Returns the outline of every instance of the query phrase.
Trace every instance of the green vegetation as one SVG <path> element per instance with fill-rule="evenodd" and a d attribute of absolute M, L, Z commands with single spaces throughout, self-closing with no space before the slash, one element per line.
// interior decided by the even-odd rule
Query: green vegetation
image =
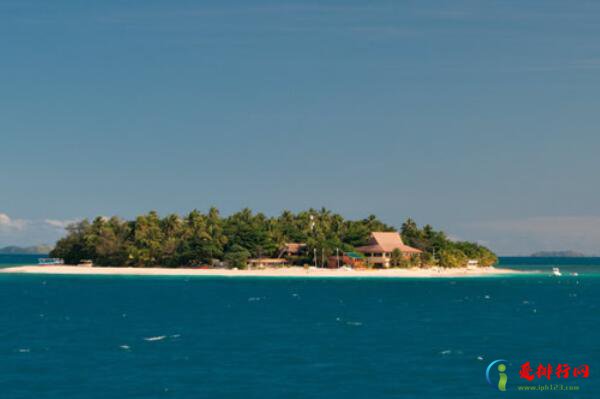
<path fill-rule="evenodd" d="M 247 265 L 248 260 L 251 255 L 249 251 L 243 247 L 239 245 L 235 244 L 231 248 L 224 256 L 224 260 L 227 262 L 230 267 L 235 267 L 245 269 Z"/>
<path fill-rule="evenodd" d="M 390 261 L 391 268 L 392 267 L 406 267 L 405 258 L 404 258 L 401 250 L 399 249 L 394 249 L 391 254 Z"/>
<path fill-rule="evenodd" d="M 245 209 L 227 217 L 221 217 L 217 208 L 212 208 L 205 214 L 195 210 L 183 217 L 171 215 L 162 218 L 154 211 L 128 222 L 116 217 L 109 218 L 97 217 L 92 222 L 85 220 L 67 227 L 67 236 L 58 241 L 50 256 L 62 258 L 69 264 L 74 264 L 83 259 L 90 259 L 99 266 L 132 266 L 141 267 L 158 266 L 171 267 L 224 264 L 230 267 L 244 268 L 250 257 L 278 257 L 285 242 L 302 242 L 307 244 L 305 255 L 294 259 L 297 264 L 313 264 L 312 254 L 316 251 L 319 257 L 335 254 L 337 247 L 342 251 L 351 251 L 367 242 L 372 231 L 395 231 L 393 227 L 385 224 L 373 216 L 358 221 L 346 220 L 340 215 L 332 213 L 326 209 L 305 211 L 297 213 L 285 211 L 278 217 L 271 217 Z M 410 218 L 402 227 L 402 233 L 405 243 L 426 251 L 422 256 L 404 259 L 398 251 L 393 254 L 394 267 L 406 267 L 435 264 L 434 255 L 445 266 L 465 265 L 467 259 L 478 259 L 482 265 L 490 265 L 496 261 L 495 255 L 487 249 L 476 244 L 450 241 L 442 232 L 435 232 L 429 225 L 420 230 Z"/>
<path fill-rule="evenodd" d="M 410 246 L 420 249 L 424 252 L 421 257 L 421 262 L 428 265 L 435 263 L 445 267 L 460 267 L 465 265 L 469 259 L 477 260 L 480 266 L 491 266 L 497 262 L 497 257 L 492 251 L 485 247 L 475 243 L 462 241 L 453 241 L 449 239 L 443 231 L 436 231 L 429 225 L 425 225 L 421 230 L 412 219 L 408 219 L 402 226 L 401 233 L 404 243 Z"/>

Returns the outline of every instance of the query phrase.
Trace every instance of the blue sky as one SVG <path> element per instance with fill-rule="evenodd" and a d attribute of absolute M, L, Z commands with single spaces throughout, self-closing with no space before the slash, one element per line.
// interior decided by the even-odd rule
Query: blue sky
<path fill-rule="evenodd" d="M 248 207 L 273 215 L 286 208 L 293 210 L 325 206 L 354 219 L 374 213 L 397 227 L 407 216 L 443 229 L 456 238 L 481 241 L 502 254 L 522 254 L 544 249 L 574 249 L 600 255 L 600 197 L 598 149 L 600 145 L 600 3 L 553 1 L 277 1 L 160 1 L 46 2 L 0 0 L 0 244 L 35 244 L 55 241 L 67 221 L 98 215 L 132 216 L 153 209 L 163 214 L 217 206 L 226 214 Z"/>

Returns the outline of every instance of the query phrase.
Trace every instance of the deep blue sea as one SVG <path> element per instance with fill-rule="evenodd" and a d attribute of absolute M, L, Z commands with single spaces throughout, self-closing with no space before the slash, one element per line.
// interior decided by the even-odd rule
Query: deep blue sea
<path fill-rule="evenodd" d="M 0 398 L 54 399 L 87 398 L 453 398 L 539 397 L 600 398 L 600 259 L 503 258 L 500 265 L 517 269 L 546 270 L 538 275 L 457 279 L 344 279 L 181 277 L 141 277 L 0 275 Z M 519 368 L 528 360 L 535 372 L 539 364 L 589 365 L 589 378 L 541 378 L 529 382 L 519 377 Z M 489 362 L 504 358 L 508 380 L 506 393 L 497 390 L 498 370 L 492 369 L 490 386 L 484 376 Z M 522 385 L 579 386 L 579 391 L 521 392 L 516 387 Z M 35 263 L 35 257 L 0 256 L 3 265 Z M 564 276 L 554 278 L 549 272 L 553 266 L 559 266 Z"/>

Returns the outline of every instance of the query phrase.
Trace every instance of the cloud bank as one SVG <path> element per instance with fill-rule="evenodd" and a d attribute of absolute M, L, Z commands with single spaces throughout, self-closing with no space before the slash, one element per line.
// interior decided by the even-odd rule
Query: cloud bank
<path fill-rule="evenodd" d="M 78 219 L 70 219 L 66 220 L 50 219 L 41 220 L 29 219 L 22 219 L 11 217 L 6 213 L 0 212 L 0 247 L 11 245 L 27 246 L 31 245 L 52 244 L 65 234 L 65 229 L 68 225 L 78 221 Z"/>
<path fill-rule="evenodd" d="M 575 250 L 591 255 L 600 255 L 600 216 L 544 216 L 519 219 L 487 221 L 472 223 L 465 226 L 471 231 L 471 235 L 478 235 L 490 242 L 494 248 L 503 254 L 527 254 L 541 250 Z"/>
<path fill-rule="evenodd" d="M 13 219 L 5 213 L 0 213 L 0 230 L 9 231 L 19 230 L 23 230 L 27 225 L 27 221 L 20 219 Z"/>

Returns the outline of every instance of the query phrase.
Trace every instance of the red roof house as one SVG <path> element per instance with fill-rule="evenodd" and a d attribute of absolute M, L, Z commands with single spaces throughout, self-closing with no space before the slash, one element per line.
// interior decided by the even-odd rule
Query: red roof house
<path fill-rule="evenodd" d="M 390 265 L 391 253 L 396 249 L 400 250 L 405 258 L 422 253 L 422 251 L 416 248 L 411 247 L 403 243 L 401 236 L 398 232 L 372 232 L 368 245 L 362 246 L 357 248 L 358 251 L 366 255 L 368 263 L 376 266 L 389 267 Z"/>

